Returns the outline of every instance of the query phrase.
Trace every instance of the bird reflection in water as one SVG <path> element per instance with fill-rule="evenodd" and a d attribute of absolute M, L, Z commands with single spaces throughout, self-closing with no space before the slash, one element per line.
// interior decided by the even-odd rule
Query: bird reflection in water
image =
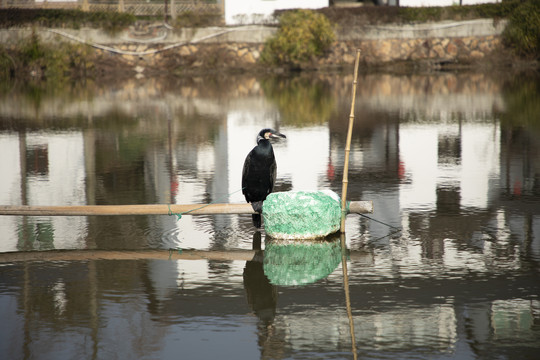
<path fill-rule="evenodd" d="M 253 236 L 252 249 L 256 251 L 252 259 L 246 262 L 243 274 L 244 286 L 248 303 L 252 311 L 259 319 L 257 334 L 260 348 L 263 354 L 267 351 L 275 351 L 279 344 L 285 344 L 286 330 L 276 319 L 278 291 L 276 286 L 303 286 L 325 278 L 335 270 L 341 262 L 343 253 L 338 232 L 323 239 L 316 239 L 297 241 L 289 241 L 265 237 L 265 251 L 261 250 L 262 237 L 261 232 L 257 230 Z"/>
<path fill-rule="evenodd" d="M 276 344 L 284 343 L 285 333 L 274 326 L 274 319 L 276 314 L 277 298 L 277 287 L 271 284 L 264 273 L 263 264 L 264 253 L 261 249 L 261 231 L 256 231 L 253 236 L 253 241 L 252 248 L 256 253 L 251 261 L 247 261 L 243 273 L 244 286 L 248 303 L 254 314 L 259 318 L 258 331 L 258 344 L 261 350 L 263 358 L 275 352 Z"/>
<path fill-rule="evenodd" d="M 277 290 L 276 286 L 272 285 L 264 273 L 263 262 L 263 252 L 261 249 L 261 231 L 256 231 L 253 236 L 253 250 L 257 251 L 254 257 L 251 261 L 247 261 L 243 272 L 244 286 L 246 293 L 248 303 L 252 310 L 259 318 L 265 326 L 272 324 L 273 320 L 275 316 L 277 300 Z"/>

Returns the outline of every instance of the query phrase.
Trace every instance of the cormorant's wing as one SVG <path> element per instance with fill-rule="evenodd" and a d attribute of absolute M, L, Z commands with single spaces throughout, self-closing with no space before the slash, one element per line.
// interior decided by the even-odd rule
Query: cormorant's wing
<path fill-rule="evenodd" d="M 268 193 L 271 193 L 273 190 L 277 174 L 277 164 L 275 160 L 274 158 L 274 160 L 270 167 L 270 187 L 268 191 Z"/>
<path fill-rule="evenodd" d="M 246 157 L 243 168 L 242 175 L 242 193 L 245 194 L 248 178 L 249 170 L 251 159 L 251 151 Z"/>

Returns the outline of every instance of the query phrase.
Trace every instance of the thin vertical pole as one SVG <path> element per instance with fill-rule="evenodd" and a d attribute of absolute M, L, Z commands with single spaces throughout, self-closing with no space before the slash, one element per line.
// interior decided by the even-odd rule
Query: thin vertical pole
<path fill-rule="evenodd" d="M 173 23 L 173 26 L 177 16 L 176 9 L 175 0 L 171 0 L 170 5 L 170 16 Z"/>
<path fill-rule="evenodd" d="M 341 233 L 340 237 L 342 256 L 342 260 L 343 282 L 346 301 L 346 305 L 347 313 L 349 321 L 349 327 L 351 339 L 351 351 L 353 355 L 353 359 L 356 360 L 357 358 L 357 352 L 356 341 L 353 317 L 352 314 L 352 310 L 350 298 L 350 294 L 348 274 L 347 265 L 347 252 L 345 240 L 345 234 Z"/>
<path fill-rule="evenodd" d="M 360 56 L 360 49 L 357 49 L 356 56 L 354 74 L 352 90 L 352 98 L 348 129 L 345 152 L 344 171 L 343 175 L 341 201 L 342 201 L 341 206 L 342 212 L 340 229 L 343 234 L 345 231 L 345 220 L 347 212 L 347 205 L 346 198 L 347 194 L 348 178 L 348 171 L 349 159 L 350 147 L 352 136 L 352 132 L 354 121 L 354 111 L 356 94 L 357 82 L 358 71 Z"/>
<path fill-rule="evenodd" d="M 167 3 L 168 5 L 168 0 L 164 0 L 164 23 L 167 24 L 168 16 L 168 8 Z"/>

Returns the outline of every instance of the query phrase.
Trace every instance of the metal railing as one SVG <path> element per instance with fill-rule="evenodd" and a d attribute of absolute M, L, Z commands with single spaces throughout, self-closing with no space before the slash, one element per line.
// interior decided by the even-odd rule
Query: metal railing
<path fill-rule="evenodd" d="M 7 9 L 11 8 L 28 9 L 76 9 L 85 11 L 124 12 L 139 16 L 156 16 L 164 14 L 166 5 L 167 11 L 171 16 L 171 8 L 177 14 L 188 12 L 197 14 L 222 13 L 223 9 L 221 3 L 204 1 L 180 1 L 176 0 L 150 1 L 139 1 L 121 0 L 104 2 L 100 1 L 85 0 L 71 1 L 54 1 L 14 0 L 0 0 L 0 8 Z"/>

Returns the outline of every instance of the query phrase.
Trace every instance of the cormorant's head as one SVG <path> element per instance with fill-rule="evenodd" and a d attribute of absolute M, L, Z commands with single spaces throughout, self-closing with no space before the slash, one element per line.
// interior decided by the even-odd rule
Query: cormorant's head
<path fill-rule="evenodd" d="M 261 130 L 257 136 L 257 143 L 259 143 L 259 141 L 264 139 L 268 140 L 271 138 L 285 138 L 287 137 L 283 134 L 282 134 L 275 130 L 268 128 L 266 128 Z"/>

